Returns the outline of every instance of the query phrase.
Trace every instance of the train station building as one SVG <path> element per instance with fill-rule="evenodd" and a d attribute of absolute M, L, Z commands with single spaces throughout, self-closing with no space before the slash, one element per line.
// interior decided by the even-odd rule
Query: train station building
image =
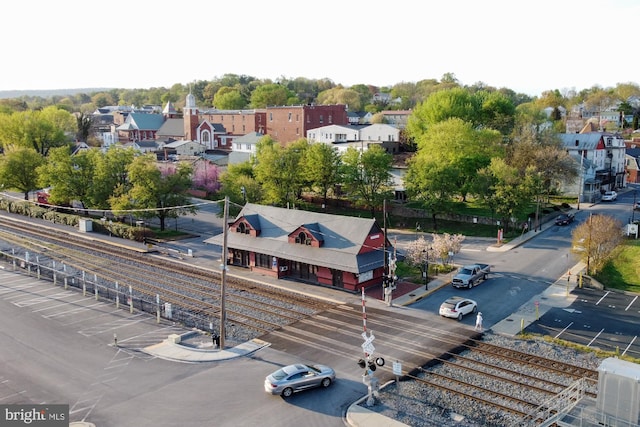
<path fill-rule="evenodd" d="M 308 282 L 355 291 L 382 283 L 391 246 L 384 232 L 375 219 L 370 219 L 327 214 L 247 203 L 235 219 L 228 224 L 227 235 L 227 264 L 246 268 L 267 275 L 280 278 L 289 277 Z M 224 234 L 220 234 L 204 241 L 223 246 Z"/>

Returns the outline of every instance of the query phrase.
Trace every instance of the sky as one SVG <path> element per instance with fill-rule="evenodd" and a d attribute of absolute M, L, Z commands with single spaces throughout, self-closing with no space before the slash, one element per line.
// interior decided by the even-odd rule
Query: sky
<path fill-rule="evenodd" d="M 637 20 L 640 15 L 640 0 L 547 0 L 527 1 L 501 0 L 414 1 L 404 0 L 324 0 L 316 3 L 293 0 L 259 0 L 166 2 L 155 0 L 132 0 L 112 3 L 81 0 L 22 0 L 4 9 L 0 17 L 0 90 L 28 90 L 94 88 L 145 89 L 219 78 L 227 74 L 247 75 L 260 79 L 298 78 L 327 79 L 344 86 L 364 84 L 382 87 L 428 79 L 439 79 L 451 72 L 463 86 L 481 83 L 538 97 L 545 90 L 578 91 L 596 86 L 607 88 L 622 83 L 639 83 L 637 44 Z"/>

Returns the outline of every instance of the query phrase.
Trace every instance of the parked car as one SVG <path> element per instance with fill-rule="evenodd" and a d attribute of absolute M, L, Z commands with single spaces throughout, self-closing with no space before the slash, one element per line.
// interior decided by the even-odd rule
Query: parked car
<path fill-rule="evenodd" d="M 325 365 L 317 364 L 313 365 L 305 364 L 293 364 L 284 367 L 272 373 L 265 378 L 264 387 L 266 392 L 275 395 L 280 395 L 286 398 L 291 396 L 293 393 L 315 387 L 329 387 L 335 379 L 335 371 L 331 368 Z"/>
<path fill-rule="evenodd" d="M 449 298 L 442 303 L 439 310 L 439 314 L 444 317 L 453 318 L 460 320 L 462 320 L 465 315 L 477 312 L 477 303 L 473 300 L 457 296 Z"/>
<path fill-rule="evenodd" d="M 617 198 L 617 193 L 614 191 L 606 191 L 602 196 L 602 201 L 615 201 Z"/>
<path fill-rule="evenodd" d="M 574 214 L 570 213 L 566 214 L 562 214 L 557 217 L 556 216 L 555 224 L 558 225 L 567 225 L 573 222 L 575 218 Z"/>
<path fill-rule="evenodd" d="M 487 279 L 490 272 L 490 266 L 487 264 L 472 264 L 461 267 L 457 274 L 452 279 L 452 286 L 459 288 L 471 288 L 479 284 Z"/>

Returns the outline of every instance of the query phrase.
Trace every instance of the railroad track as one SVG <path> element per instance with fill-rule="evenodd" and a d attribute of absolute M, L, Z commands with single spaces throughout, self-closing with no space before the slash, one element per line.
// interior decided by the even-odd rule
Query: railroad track
<path fill-rule="evenodd" d="M 37 255 L 41 264 L 50 260 L 77 271 L 87 272 L 97 281 L 107 284 L 119 283 L 118 289 L 113 291 L 124 300 L 130 297 L 141 298 L 151 302 L 171 303 L 173 310 L 180 309 L 201 320 L 202 324 L 216 324 L 219 320 L 222 301 L 220 272 L 198 268 L 114 246 L 105 247 L 104 243 L 86 239 L 21 222 L 16 223 L 0 219 L 3 226 L 0 238 Z M 334 304 L 303 295 L 278 289 L 227 275 L 225 290 L 225 318 L 231 322 L 236 329 L 243 329 L 243 339 L 254 338 L 328 308 Z"/>

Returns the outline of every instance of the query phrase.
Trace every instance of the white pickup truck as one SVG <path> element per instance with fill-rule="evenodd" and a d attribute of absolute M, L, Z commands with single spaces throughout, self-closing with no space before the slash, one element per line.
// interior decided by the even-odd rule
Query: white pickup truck
<path fill-rule="evenodd" d="M 457 274 L 452 278 L 452 285 L 457 288 L 472 288 L 488 278 L 490 271 L 490 266 L 487 264 L 472 264 L 461 267 Z"/>

